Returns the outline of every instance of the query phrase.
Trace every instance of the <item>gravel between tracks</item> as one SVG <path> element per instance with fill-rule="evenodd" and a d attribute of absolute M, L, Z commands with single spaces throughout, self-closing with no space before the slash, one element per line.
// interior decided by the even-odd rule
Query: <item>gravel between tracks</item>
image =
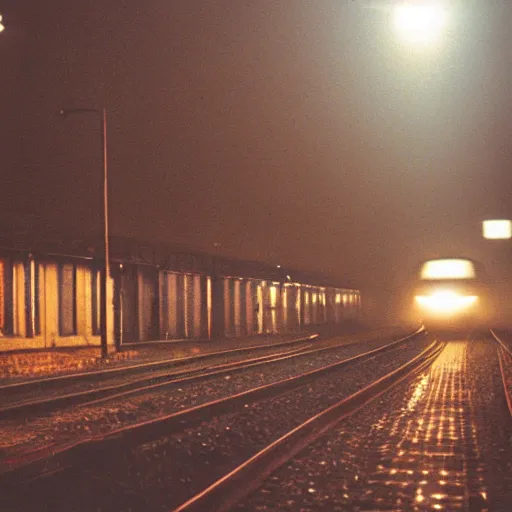
<path fill-rule="evenodd" d="M 248 405 L 243 412 L 222 416 L 183 433 L 142 445 L 101 464 L 69 472 L 63 480 L 56 477 L 46 479 L 43 487 L 37 487 L 37 496 L 44 492 L 45 510 L 79 510 L 112 511 L 167 510 L 179 504 L 280 436 L 315 414 L 409 360 L 427 346 L 429 340 L 423 337 L 411 341 L 392 352 L 379 355 L 364 363 L 349 367 L 317 380 L 313 383 L 271 399 Z M 70 494 L 66 500 L 56 489 L 69 489 Z"/>
<path fill-rule="evenodd" d="M 220 355 L 206 359 L 184 363 L 179 362 L 180 356 L 176 356 L 177 363 L 169 362 L 167 368 L 148 368 L 135 372 L 130 372 L 130 368 L 126 368 L 127 373 L 112 374 L 103 380 L 84 380 L 76 382 L 66 382 L 65 385 L 57 384 L 55 388 L 51 388 L 42 391 L 38 388 L 27 391 L 21 390 L 7 390 L 6 397 L 2 396 L 2 406 L 6 407 L 12 404 L 62 396 L 67 394 L 83 392 L 103 387 L 114 386 L 133 382 L 143 378 L 155 378 L 160 376 L 179 372 L 206 369 L 212 366 L 252 358 L 268 356 L 276 353 L 300 349 L 314 343 L 320 346 L 326 342 L 316 342 L 303 342 L 287 347 L 271 347 L 263 348 L 250 352 Z M 160 363 L 165 359 L 161 361 L 148 361 Z"/>
<path fill-rule="evenodd" d="M 267 345 L 271 347 L 276 344 L 308 336 L 314 332 L 313 328 L 310 333 L 306 331 L 286 334 L 259 335 L 239 338 L 229 338 L 218 341 L 203 341 L 197 340 L 142 343 L 134 343 L 123 346 L 123 351 L 116 353 L 111 353 L 107 359 L 100 358 L 99 347 L 92 348 L 80 347 L 66 349 L 58 348 L 44 350 L 26 351 L 0 352 L 0 385 L 26 382 L 38 378 L 73 375 L 77 373 L 85 373 L 115 368 L 123 368 L 138 364 L 159 361 L 163 359 L 186 357 L 198 354 L 205 354 L 217 351 L 243 348 L 258 345 Z M 337 335 L 342 335 L 343 329 L 334 330 Z"/>
<path fill-rule="evenodd" d="M 408 334 L 411 330 L 395 328 L 396 329 L 385 329 L 383 333 L 371 332 L 355 334 L 335 335 L 326 338 L 307 340 L 306 335 L 298 342 L 298 337 L 272 337 L 272 343 L 264 340 L 254 340 L 246 345 L 234 344 L 224 346 L 217 344 L 191 347 L 187 349 L 167 347 L 165 350 L 160 348 L 152 349 L 150 354 L 143 354 L 129 365 L 118 365 L 109 361 L 103 363 L 103 367 L 95 369 L 99 372 L 113 370 L 119 371 L 98 376 L 86 371 L 73 374 L 51 375 L 48 378 L 57 377 L 64 379 L 54 382 L 54 387 L 40 387 L 34 379 L 26 379 L 22 381 L 7 381 L 2 384 L 34 384 L 28 387 L 0 388 L 0 401 L 3 407 L 18 403 L 56 397 L 66 394 L 82 392 L 102 386 L 111 386 L 132 382 L 143 377 L 151 377 L 188 369 L 193 370 L 254 357 L 260 357 L 286 351 L 297 350 L 312 344 L 316 348 L 337 344 L 368 342 L 387 339 L 392 340 Z M 166 369 L 148 367 L 134 372 L 134 367 L 143 364 L 161 363 L 166 360 L 170 361 Z M 179 359 L 208 355 L 208 359 L 189 362 L 180 362 Z M 234 349 L 246 349 L 246 352 L 214 355 L 214 353 Z M 85 377 L 77 381 L 65 379 L 76 376 Z M 284 347 L 279 345 L 285 343 Z"/>
<path fill-rule="evenodd" d="M 10 458 L 21 452 L 32 450 L 53 442 L 67 442 L 72 440 L 110 432 L 120 427 L 164 415 L 247 390 L 256 386 L 278 381 L 358 354 L 390 343 L 389 338 L 347 345 L 317 354 L 308 355 L 250 369 L 243 372 L 210 379 L 201 382 L 184 384 L 178 388 L 165 389 L 123 399 L 109 401 L 93 406 L 76 407 L 59 411 L 48 416 L 31 418 L 23 422 L 16 420 L 3 421 L 0 425 L 0 457 Z"/>

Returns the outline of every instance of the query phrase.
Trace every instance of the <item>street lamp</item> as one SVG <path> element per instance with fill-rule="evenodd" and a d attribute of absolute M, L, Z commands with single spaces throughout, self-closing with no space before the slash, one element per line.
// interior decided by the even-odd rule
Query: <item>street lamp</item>
<path fill-rule="evenodd" d="M 438 41 L 445 27 L 448 17 L 447 8 L 444 0 L 417 0 L 415 1 L 402 1 L 396 4 L 393 11 L 394 24 L 398 35 L 404 42 L 415 44 L 422 46 L 433 44 Z"/>
<path fill-rule="evenodd" d="M 0 14 L 0 33 L 4 31 L 5 29 L 5 27 L 2 22 L 3 20 L 3 15 Z"/>
<path fill-rule="evenodd" d="M 102 157 L 103 192 L 101 228 L 103 233 L 104 248 L 104 258 L 102 271 L 102 275 L 100 299 L 100 324 L 101 346 L 101 354 L 102 358 L 108 357 L 107 316 L 108 311 L 107 304 L 107 291 L 109 272 L 109 240 L 108 217 L 108 179 L 107 156 L 107 116 L 105 108 L 98 109 L 88 108 L 77 108 L 73 109 L 64 109 L 59 112 L 65 118 L 72 114 L 87 113 L 99 114 L 100 118 Z"/>

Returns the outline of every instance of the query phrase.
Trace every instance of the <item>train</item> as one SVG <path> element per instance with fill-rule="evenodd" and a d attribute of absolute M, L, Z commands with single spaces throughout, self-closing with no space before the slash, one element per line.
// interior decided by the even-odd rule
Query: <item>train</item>
<path fill-rule="evenodd" d="M 420 321 L 429 329 L 447 331 L 473 329 L 482 330 L 488 328 L 491 322 L 493 307 L 489 282 L 483 265 L 470 258 L 462 257 L 447 257 L 427 260 L 421 263 L 416 274 L 412 291 L 412 314 L 415 319 Z"/>

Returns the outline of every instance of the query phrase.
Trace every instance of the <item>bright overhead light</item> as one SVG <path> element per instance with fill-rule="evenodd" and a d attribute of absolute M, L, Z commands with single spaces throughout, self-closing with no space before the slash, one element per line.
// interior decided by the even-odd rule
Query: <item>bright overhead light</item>
<path fill-rule="evenodd" d="M 487 220 L 483 222 L 483 237 L 487 239 L 508 239 L 512 238 L 512 222 L 509 220 L 505 220 L 498 219 L 494 220 Z"/>
<path fill-rule="evenodd" d="M 0 33 L 4 31 L 5 29 L 5 27 L 2 22 L 3 18 L 3 17 L 0 13 Z"/>
<path fill-rule="evenodd" d="M 414 1 L 402 1 L 396 4 L 393 12 L 395 28 L 399 36 L 404 42 L 425 45 L 435 43 L 440 37 L 446 24 L 448 15 L 445 3 L 441 0 L 418 0 Z"/>

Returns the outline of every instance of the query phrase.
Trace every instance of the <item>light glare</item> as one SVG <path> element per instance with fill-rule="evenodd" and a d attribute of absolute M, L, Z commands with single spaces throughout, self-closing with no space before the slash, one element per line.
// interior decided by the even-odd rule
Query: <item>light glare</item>
<path fill-rule="evenodd" d="M 473 263 L 471 261 L 464 259 L 439 259 L 437 260 L 430 260 L 423 264 L 421 271 L 421 279 L 425 280 L 452 279 L 470 279 L 475 277 L 475 271 Z"/>
<path fill-rule="evenodd" d="M 509 220 L 488 220 L 483 222 L 483 234 L 484 238 L 489 239 L 508 239 L 512 238 L 512 222 Z"/>
<path fill-rule="evenodd" d="M 466 309 L 475 304 L 477 300 L 477 296 L 463 296 L 451 291 L 440 291 L 428 296 L 416 296 L 416 300 L 420 306 L 433 312 L 438 313 L 443 313 L 448 314 L 457 312 Z"/>
<path fill-rule="evenodd" d="M 446 8 L 441 1 L 425 1 L 415 2 L 408 1 L 397 4 L 394 11 L 394 22 L 396 30 L 399 35 L 404 42 L 419 44 L 428 44 L 436 42 L 440 37 L 447 21 L 447 12 Z"/>

